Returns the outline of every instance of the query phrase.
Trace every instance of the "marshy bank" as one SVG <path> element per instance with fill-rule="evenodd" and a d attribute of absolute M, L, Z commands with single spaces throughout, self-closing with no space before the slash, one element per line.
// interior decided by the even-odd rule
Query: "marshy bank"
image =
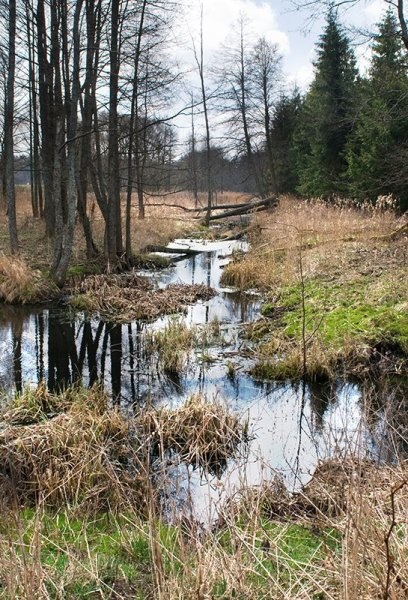
<path fill-rule="evenodd" d="M 358 210 L 347 204 L 333 208 L 319 203 L 299 204 L 284 200 L 274 213 L 253 219 L 250 253 L 245 243 L 185 240 L 172 247 L 177 255 L 187 246 L 198 252 L 158 272 L 137 273 L 108 289 L 98 275 L 77 284 L 85 295 L 94 288 L 99 302 L 92 308 L 84 302 L 80 311 L 58 307 L 49 308 L 9 307 L 3 309 L 0 336 L 3 358 L 0 377 L 5 396 L 1 429 L 3 526 L 0 533 L 0 597 L 129 598 L 341 598 L 347 592 L 350 598 L 404 597 L 407 574 L 406 540 L 407 422 L 405 363 L 406 239 L 393 233 L 401 224 L 391 211 Z M 150 320 L 127 321 L 127 308 L 137 293 L 163 292 L 170 286 L 205 286 L 209 296 L 179 307 L 178 317 L 153 311 Z M 344 350 L 346 342 L 361 362 L 351 370 Z M 381 357 L 375 371 L 365 357 L 375 349 Z M 114 304 L 124 288 L 130 289 L 125 309 Z"/>
<path fill-rule="evenodd" d="M 329 204 L 318 201 L 298 202 L 283 199 L 278 209 L 267 217 L 257 217 L 253 226 L 258 228 L 248 255 L 228 266 L 223 275 L 224 284 L 237 286 L 241 289 L 256 288 L 263 291 L 264 301 L 261 312 L 265 318 L 248 330 L 248 337 L 256 342 L 258 360 L 252 373 L 259 378 L 326 380 L 350 376 L 378 378 L 385 375 L 408 376 L 408 237 L 404 217 L 398 218 L 393 211 L 379 201 L 377 205 L 357 206 L 347 202 Z"/>
<path fill-rule="evenodd" d="M 279 475 L 265 472 L 265 480 L 252 487 L 242 484 L 217 509 L 216 519 L 207 528 L 179 506 L 170 519 L 164 510 L 163 477 L 170 477 L 169 461 L 175 462 L 175 456 L 208 474 L 212 463 L 230 459 L 245 442 L 246 430 L 224 406 L 195 399 L 179 409 L 143 410 L 132 419 L 113 408 L 100 388 L 71 390 L 54 396 L 43 386 L 18 398 L 3 416 L 0 438 L 0 491 L 2 518 L 0 528 L 0 597 L 9 599 L 18 597 L 55 598 L 234 598 L 342 598 L 347 587 L 356 598 L 404 597 L 408 563 L 406 552 L 406 490 L 408 483 L 406 463 L 384 467 L 367 460 L 350 457 L 322 462 L 309 482 L 291 495 Z"/>

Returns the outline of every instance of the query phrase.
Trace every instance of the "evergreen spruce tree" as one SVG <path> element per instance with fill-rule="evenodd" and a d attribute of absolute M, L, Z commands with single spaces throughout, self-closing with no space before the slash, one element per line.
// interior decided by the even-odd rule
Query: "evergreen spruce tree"
<path fill-rule="evenodd" d="M 301 108 L 301 97 L 299 92 L 296 88 L 291 95 L 283 94 L 278 101 L 275 108 L 271 128 L 271 136 L 273 147 L 273 152 L 275 159 L 275 171 L 277 183 L 277 188 L 280 193 L 291 193 L 295 192 L 299 182 L 293 154 L 293 138 L 299 113 Z"/>
<path fill-rule="evenodd" d="M 321 196 L 327 198 L 345 191 L 345 181 L 344 177 L 346 168 L 345 149 L 348 136 L 352 128 L 354 112 L 354 98 L 357 76 L 354 54 L 350 46 L 349 41 L 340 24 L 335 10 L 331 8 L 328 13 L 326 26 L 318 44 L 317 57 L 315 65 L 315 78 L 307 95 L 301 113 L 295 139 L 297 162 L 299 177 L 298 192 L 308 196 Z"/>
<path fill-rule="evenodd" d="M 347 173 L 350 180 L 350 192 L 356 198 L 362 200 L 367 199 L 374 200 L 380 195 L 395 194 L 400 200 L 403 209 L 408 207 L 408 112 L 407 106 L 408 90 L 407 59 L 398 32 L 398 23 L 392 12 L 388 10 L 383 20 L 378 26 L 378 32 L 375 36 L 372 48 L 372 59 L 368 78 L 364 83 L 360 109 L 357 114 L 355 129 L 349 141 L 347 155 L 348 166 Z"/>

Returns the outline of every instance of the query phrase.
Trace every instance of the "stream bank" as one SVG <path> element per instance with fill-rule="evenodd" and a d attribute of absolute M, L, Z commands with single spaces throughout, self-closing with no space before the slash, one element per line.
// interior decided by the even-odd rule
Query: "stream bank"
<path fill-rule="evenodd" d="M 0 341 L 3 357 L 0 372 L 1 387 L 10 396 L 28 386 L 38 386 L 43 380 L 52 393 L 81 381 L 87 388 L 99 381 L 118 406 L 130 415 L 145 405 L 182 407 L 193 395 L 224 403 L 248 423 L 249 441 L 244 453 L 229 462 L 220 477 L 222 492 L 209 479 L 204 486 L 200 473 L 187 465 L 177 464 L 171 477 L 167 478 L 163 495 L 175 499 L 177 506 L 188 498 L 196 516 L 205 521 L 210 505 L 231 493 L 244 479 L 247 485 L 256 484 L 278 471 L 290 490 L 306 483 L 319 461 L 331 456 L 351 453 L 380 462 L 391 462 L 395 456 L 395 440 L 387 420 L 389 412 L 389 388 L 379 383 L 337 379 L 306 384 L 255 379 L 249 373 L 256 355 L 252 344 L 242 335 L 244 326 L 260 318 L 260 296 L 251 290 L 242 292 L 221 285 L 221 278 L 227 263 L 247 251 L 247 243 L 239 241 L 203 241 L 186 239 L 169 245 L 177 258 L 187 246 L 191 251 L 189 256 L 158 272 L 138 272 L 136 277 L 150 280 L 145 289 L 165 290 L 172 286 L 203 286 L 212 291 L 207 298 L 191 304 L 178 316 L 161 316 L 150 321 L 109 322 L 87 312 L 53 308 L 32 310 L 26 307 L 4 307 L 1 314 Z M 164 360 L 166 350 L 171 357 L 177 356 L 177 366 Z M 264 470 L 267 463 L 269 475 Z"/>

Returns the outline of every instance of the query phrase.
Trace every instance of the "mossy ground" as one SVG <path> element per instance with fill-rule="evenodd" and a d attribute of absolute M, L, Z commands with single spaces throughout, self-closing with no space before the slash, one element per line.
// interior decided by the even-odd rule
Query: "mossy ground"
<path fill-rule="evenodd" d="M 263 320 L 250 328 L 248 335 L 255 341 L 259 359 L 253 371 L 257 377 L 278 378 L 298 378 L 304 376 L 316 379 L 342 375 L 375 373 L 407 375 L 408 370 L 408 239 L 405 234 L 396 237 L 389 234 L 401 225 L 396 216 L 350 207 L 287 201 L 260 225 L 262 232 L 257 238 L 249 255 L 227 267 L 224 274 L 224 281 L 245 288 L 256 286 L 264 292 Z M 346 236 L 347 229 L 354 232 L 352 236 Z"/>

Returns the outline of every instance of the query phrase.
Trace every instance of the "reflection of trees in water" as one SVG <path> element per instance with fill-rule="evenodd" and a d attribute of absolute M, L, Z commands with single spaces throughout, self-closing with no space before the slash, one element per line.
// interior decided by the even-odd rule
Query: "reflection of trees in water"
<path fill-rule="evenodd" d="M 322 431 L 324 423 L 324 416 L 330 403 L 336 400 L 337 396 L 336 382 L 323 382 L 319 383 L 311 382 L 308 385 L 309 398 L 312 418 L 312 425 L 315 430 L 319 432 Z"/>
<path fill-rule="evenodd" d="M 11 326 L 12 339 L 13 357 L 13 369 L 14 381 L 15 387 L 17 392 L 21 393 L 23 388 L 22 379 L 22 343 L 23 321 L 22 319 L 18 320 L 17 319 L 12 321 Z"/>
<path fill-rule="evenodd" d="M 58 391 L 80 380 L 90 386 L 99 381 L 111 389 L 115 401 L 122 399 L 135 403 L 145 402 L 152 391 L 157 395 L 182 394 L 191 382 L 187 379 L 165 377 L 158 373 L 144 350 L 144 335 L 147 323 L 138 322 L 122 325 L 91 321 L 70 320 L 58 308 L 47 311 L 30 312 L 28 308 L 13 308 L 0 313 L 1 338 L 10 350 L 4 354 L 2 362 L 2 385 L 4 389 L 21 391 L 26 383 L 25 369 L 35 367 L 37 382 L 46 379 L 50 390 Z M 382 434 L 381 453 L 386 460 L 394 454 L 395 447 L 407 457 L 408 453 L 408 383 L 400 378 L 396 381 L 388 379 L 358 383 L 361 394 L 361 412 L 366 430 L 371 436 L 373 443 L 379 445 Z M 346 393 L 345 382 L 327 383 L 300 384 L 297 390 L 291 386 L 299 399 L 299 448 L 304 435 L 318 436 L 324 430 L 328 406 Z M 219 377 L 219 373 L 201 361 L 194 368 L 194 389 L 205 393 L 212 377 Z M 246 393 L 244 382 L 238 375 L 222 389 L 229 389 L 228 396 L 243 399 Z M 260 381 L 258 389 L 263 389 L 266 394 L 275 393 L 277 384 L 271 384 L 271 390 Z M 256 390 L 257 383 L 252 381 L 251 389 Z M 255 395 L 255 391 L 247 397 L 249 402 Z M 210 259 L 206 264 L 207 268 L 211 265 Z"/>
<path fill-rule="evenodd" d="M 42 312 L 35 315 L 35 343 L 36 365 L 37 377 L 38 381 L 43 381 L 44 379 L 44 316 Z"/>
<path fill-rule="evenodd" d="M 75 337 L 75 322 L 65 322 L 61 321 L 58 312 L 50 310 L 48 314 L 48 380 L 47 384 L 50 391 L 57 392 L 68 387 L 79 380 L 82 374 L 79 370 L 79 363 Z"/>
<path fill-rule="evenodd" d="M 122 359 L 122 325 L 107 325 L 109 330 L 110 344 L 111 372 L 111 383 L 112 395 L 115 402 L 119 401 L 121 393 L 122 384 L 121 383 Z"/>
<path fill-rule="evenodd" d="M 380 379 L 360 382 L 363 408 L 368 429 L 378 445 L 381 460 L 388 461 L 395 460 L 396 455 L 405 460 L 408 456 L 408 379 L 401 377 L 385 377 Z"/>
<path fill-rule="evenodd" d="M 44 315 L 36 315 L 35 327 L 36 335 L 36 353 L 38 382 L 44 377 L 44 373 L 48 373 L 47 384 L 51 391 L 58 391 L 78 381 L 82 381 L 87 385 L 91 386 L 97 382 L 109 385 L 114 401 L 119 401 L 125 387 L 132 401 L 139 399 L 144 392 L 141 381 L 143 374 L 140 363 L 143 359 L 141 335 L 143 324 L 139 323 L 125 325 L 113 324 L 100 321 L 96 324 L 86 320 L 82 322 L 65 320 L 59 311 L 50 310 L 48 316 L 48 331 L 44 324 Z M 48 369 L 44 364 L 44 353 L 46 330 L 48 347 Z M 129 360 L 129 368 L 125 369 L 125 359 Z"/>
<path fill-rule="evenodd" d="M 7 391 L 14 386 L 17 392 L 21 392 L 23 387 L 22 358 L 22 336 L 25 324 L 29 318 L 30 312 L 26 307 L 21 308 L 10 305 L 2 305 L 0 313 L 0 320 L 1 338 L 5 345 L 1 359 L 3 373 L 1 379 L 1 388 Z M 8 344 L 11 339 L 11 345 Z"/>

